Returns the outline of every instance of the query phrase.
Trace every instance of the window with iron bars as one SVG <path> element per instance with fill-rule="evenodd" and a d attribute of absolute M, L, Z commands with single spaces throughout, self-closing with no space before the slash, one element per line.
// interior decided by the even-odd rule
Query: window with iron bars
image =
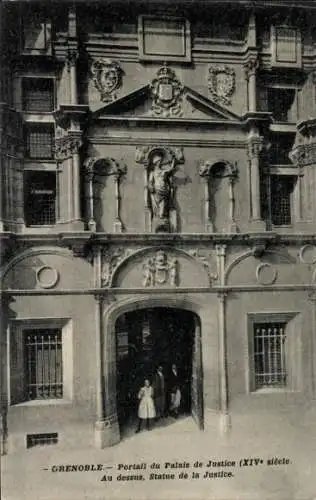
<path fill-rule="evenodd" d="M 26 226 L 53 225 L 56 223 L 56 172 L 46 171 L 25 171 L 24 174 L 25 185 L 24 194 L 24 215 Z"/>
<path fill-rule="evenodd" d="M 253 325 L 254 345 L 254 367 L 255 389 L 268 388 L 283 388 L 286 386 L 287 378 L 285 358 L 285 349 L 284 347 L 286 336 L 285 332 L 286 322 L 277 322 L 275 323 L 256 323 Z"/>
<path fill-rule="evenodd" d="M 62 334 L 61 329 L 31 329 L 24 331 L 25 362 L 26 374 L 26 400 L 33 400 L 58 399 L 63 398 L 63 380 L 62 357 Z"/>
<path fill-rule="evenodd" d="M 32 123 L 27 123 L 24 127 L 24 134 L 25 154 L 27 158 L 32 159 L 54 159 L 54 124 Z"/>
<path fill-rule="evenodd" d="M 271 223 L 278 226 L 287 225 L 291 225 L 291 198 L 293 190 L 294 184 L 294 180 L 292 176 L 278 175 L 270 175 L 270 197 L 271 219 Z"/>
<path fill-rule="evenodd" d="M 289 122 L 291 119 L 291 109 L 293 105 L 296 93 L 295 94 L 295 89 L 279 88 L 267 88 L 267 107 L 269 112 L 272 112 L 274 119 L 279 122 Z"/>
<path fill-rule="evenodd" d="M 36 113 L 48 113 L 54 111 L 54 80 L 51 78 L 31 78 L 23 78 L 22 83 L 22 99 L 23 111 L 27 112 Z"/>

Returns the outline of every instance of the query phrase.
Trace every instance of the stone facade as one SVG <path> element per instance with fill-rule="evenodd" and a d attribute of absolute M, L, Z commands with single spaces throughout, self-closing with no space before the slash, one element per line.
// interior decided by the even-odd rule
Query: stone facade
<path fill-rule="evenodd" d="M 117 390 L 115 322 L 123 314 L 141 308 L 167 307 L 191 311 L 199 318 L 201 349 L 199 425 L 207 432 L 244 432 L 251 421 L 253 433 L 261 433 L 268 415 L 270 428 L 276 432 L 280 414 L 286 411 L 299 426 L 304 406 L 306 422 L 315 410 L 316 385 L 315 348 L 316 206 L 314 198 L 316 178 L 315 127 L 315 11 L 311 2 L 299 2 L 291 11 L 284 1 L 277 8 L 258 1 L 251 12 L 243 2 L 223 2 L 222 23 L 210 23 L 216 8 L 211 1 L 198 11 L 184 3 L 182 18 L 169 6 L 168 15 L 156 8 L 143 8 L 135 1 L 131 12 L 121 3 L 114 6 L 115 17 L 101 2 L 56 7 L 4 3 L 2 7 L 2 36 L 0 121 L 1 185 L 0 230 L 2 257 L 2 447 L 7 450 L 24 447 L 27 434 L 58 432 L 64 444 L 74 446 L 79 431 L 82 445 L 108 446 L 120 442 L 116 397 Z M 24 367 L 16 368 L 20 348 L 15 338 L 20 330 L 49 322 L 62 328 L 64 397 L 56 401 L 23 401 L 20 394 Z M 281 388 L 257 389 L 254 380 L 254 324 L 286 323 L 288 346 L 286 382 Z M 54 224 L 27 223 L 26 172 L 52 172 L 56 178 Z M 27 126 L 54 125 L 54 146 L 51 158 L 29 156 L 25 148 Z M 27 108 L 25 80 L 52 80 L 54 107 L 44 112 Z M 273 188 L 275 181 L 292 186 L 288 193 Z M 288 116 L 281 115 L 277 103 L 282 102 Z"/>

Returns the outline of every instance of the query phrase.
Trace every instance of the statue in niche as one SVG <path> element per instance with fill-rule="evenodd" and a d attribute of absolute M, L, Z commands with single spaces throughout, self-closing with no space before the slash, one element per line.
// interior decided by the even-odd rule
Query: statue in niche
<path fill-rule="evenodd" d="M 156 232 L 161 231 L 169 231 L 170 226 L 169 221 L 170 210 L 174 207 L 174 198 L 175 190 L 173 182 L 173 175 L 177 169 L 176 165 L 176 161 L 174 157 L 170 159 L 166 157 L 167 155 L 161 150 L 156 150 L 150 158 L 149 166 L 148 189 L 152 211 L 152 216 L 155 226 Z"/>

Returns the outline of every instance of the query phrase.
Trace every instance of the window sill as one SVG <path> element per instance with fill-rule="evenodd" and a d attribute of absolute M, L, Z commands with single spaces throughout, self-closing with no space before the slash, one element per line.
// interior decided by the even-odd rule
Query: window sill
<path fill-rule="evenodd" d="M 25 407 L 50 406 L 71 405 L 73 401 L 66 399 L 49 399 L 45 400 L 35 400 L 27 401 L 15 404 L 12 404 L 9 406 L 14 407 Z"/>
<path fill-rule="evenodd" d="M 299 391 L 291 389 L 286 387 L 278 388 L 274 388 L 270 387 L 272 388 L 263 388 L 254 390 L 249 393 L 252 395 L 256 395 L 273 394 L 294 393 Z"/>

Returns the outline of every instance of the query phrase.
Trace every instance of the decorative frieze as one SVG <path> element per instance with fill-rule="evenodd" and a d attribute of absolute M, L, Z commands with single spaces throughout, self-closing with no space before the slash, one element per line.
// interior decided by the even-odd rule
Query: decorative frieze
<path fill-rule="evenodd" d="M 116 92 L 120 87 L 122 83 L 122 76 L 123 72 L 119 63 L 116 61 L 109 59 L 98 59 L 93 62 L 91 68 L 91 72 L 95 86 L 100 94 L 101 101 L 107 103 L 111 102 L 115 100 L 117 96 Z"/>
<path fill-rule="evenodd" d="M 182 83 L 177 78 L 174 71 L 167 66 L 163 66 L 158 70 L 156 78 L 151 82 L 150 87 L 152 99 L 152 106 L 151 110 L 153 115 L 158 116 L 165 117 L 180 116 L 182 113 L 182 98 L 184 87 Z"/>
<path fill-rule="evenodd" d="M 169 284 L 170 286 L 174 287 L 178 285 L 178 261 L 175 257 L 171 257 L 166 254 L 166 252 L 160 250 L 152 257 L 146 258 L 146 259 L 143 265 L 143 287 L 153 287 L 165 284 Z"/>
<path fill-rule="evenodd" d="M 231 98 L 234 93 L 235 89 L 235 70 L 227 66 L 210 66 L 209 69 L 208 86 L 210 94 L 213 100 L 221 104 L 227 105 L 231 105 Z"/>

